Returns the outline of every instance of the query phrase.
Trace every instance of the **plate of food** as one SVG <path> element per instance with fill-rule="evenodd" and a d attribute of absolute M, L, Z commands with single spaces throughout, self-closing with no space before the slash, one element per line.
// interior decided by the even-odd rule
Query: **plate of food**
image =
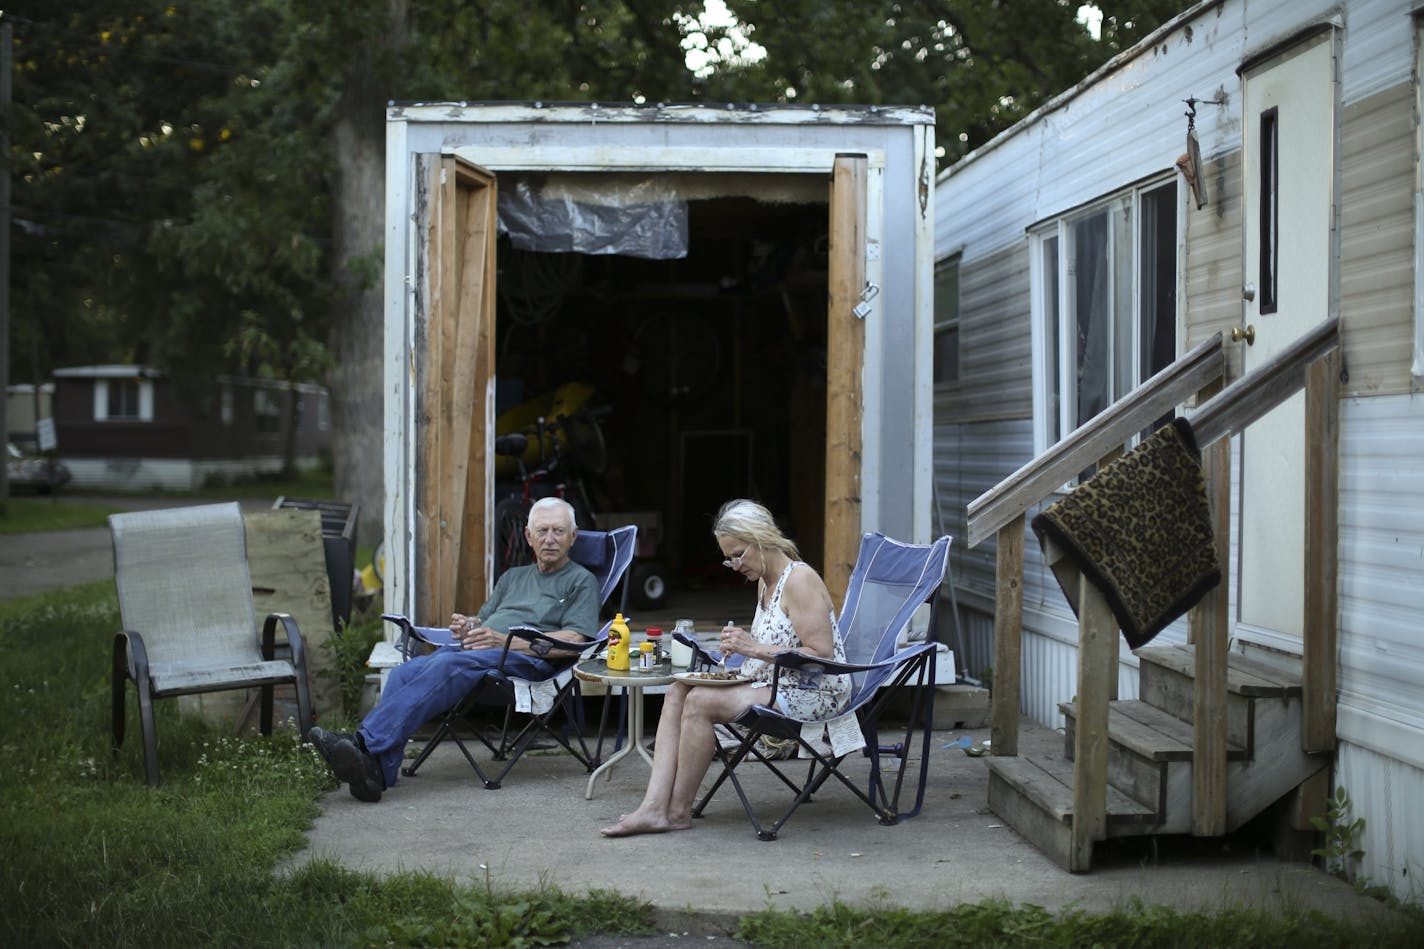
<path fill-rule="evenodd" d="M 692 685 L 715 686 L 727 686 L 740 684 L 752 681 L 734 672 L 708 671 L 701 672 L 678 672 L 673 674 L 673 679 Z"/>

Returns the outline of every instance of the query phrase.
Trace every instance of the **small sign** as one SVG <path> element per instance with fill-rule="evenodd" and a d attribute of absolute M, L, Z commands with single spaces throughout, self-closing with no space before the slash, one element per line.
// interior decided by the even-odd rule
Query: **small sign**
<path fill-rule="evenodd" d="M 36 429 L 39 449 L 43 452 L 53 451 L 57 449 L 57 439 L 53 418 L 43 418 L 36 421 Z"/>

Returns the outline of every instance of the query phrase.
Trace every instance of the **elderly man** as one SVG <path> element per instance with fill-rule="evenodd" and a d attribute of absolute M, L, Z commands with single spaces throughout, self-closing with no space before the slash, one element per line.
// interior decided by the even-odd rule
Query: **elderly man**
<path fill-rule="evenodd" d="M 490 597 L 474 617 L 454 613 L 450 625 L 460 648 L 444 647 L 393 668 L 378 705 L 364 719 L 356 733 L 332 733 L 318 727 L 310 729 L 310 739 L 339 779 L 348 783 L 351 795 L 362 801 L 379 802 L 384 790 L 396 782 L 406 743 L 419 726 L 453 706 L 480 683 L 487 672 L 497 668 L 510 627 L 526 624 L 567 642 L 588 641 L 596 634 L 600 601 L 597 581 L 589 571 L 570 560 L 569 554 L 577 533 L 573 508 L 560 498 L 544 498 L 533 504 L 526 525 L 526 537 L 537 558 L 533 564 L 508 570 L 499 579 Z M 531 650 L 528 640 L 512 639 L 504 671 L 520 678 L 544 678 L 553 670 Z"/>

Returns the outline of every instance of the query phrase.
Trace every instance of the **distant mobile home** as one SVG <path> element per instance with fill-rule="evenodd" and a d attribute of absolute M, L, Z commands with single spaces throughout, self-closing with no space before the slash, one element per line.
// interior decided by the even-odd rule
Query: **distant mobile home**
<path fill-rule="evenodd" d="M 1330 769 L 1319 787 L 1345 787 L 1355 816 L 1364 818 L 1362 877 L 1417 900 L 1424 858 L 1424 637 L 1417 596 L 1424 583 L 1424 269 L 1421 264 L 1419 53 L 1423 36 L 1419 4 L 1373 0 L 1222 0 L 1199 4 L 943 173 L 936 182 L 935 478 L 946 530 L 963 535 L 970 503 L 1160 369 L 1220 332 L 1225 342 L 1227 381 L 1244 376 L 1331 318 L 1339 319 L 1338 495 L 1325 500 L 1338 508 L 1337 612 L 1322 619 L 1339 630 L 1334 753 L 1312 758 Z M 1263 662 L 1302 654 L 1302 607 L 1303 410 L 1298 396 L 1232 439 L 1229 601 L 1231 652 Z M 1058 705 L 1075 697 L 1079 639 L 1074 616 L 1029 531 L 1023 557 L 1021 712 L 1049 726 L 1065 724 Z M 956 570 L 971 672 L 992 671 L 995 603 L 995 541 L 957 549 Z M 1117 693 L 1137 699 L 1139 659 L 1121 646 Z M 1188 623 L 1181 619 L 1153 645 L 1186 643 Z"/>
<path fill-rule="evenodd" d="M 494 421 L 501 412 L 575 383 L 592 387 L 604 416 L 607 463 L 590 490 L 600 511 L 654 511 L 662 522 L 662 552 L 680 583 L 726 584 L 709 528 L 718 505 L 734 496 L 758 496 L 787 521 L 807 560 L 826 570 L 832 590 L 843 590 L 862 530 L 874 528 L 911 541 L 930 535 L 933 111 L 926 108 L 502 103 L 392 104 L 387 113 L 385 466 L 388 603 L 430 622 L 480 602 L 491 578 L 491 508 L 495 494 Z"/>
<path fill-rule="evenodd" d="M 172 381 L 155 368 L 131 365 L 102 365 L 55 369 L 53 408 L 59 456 L 73 473 L 72 488 L 135 490 L 160 489 L 185 490 L 281 470 L 292 400 L 296 400 L 294 458 L 299 469 L 320 465 L 331 440 L 328 394 L 321 386 L 245 378 L 221 377 L 204 384 L 196 395 L 177 391 Z"/>

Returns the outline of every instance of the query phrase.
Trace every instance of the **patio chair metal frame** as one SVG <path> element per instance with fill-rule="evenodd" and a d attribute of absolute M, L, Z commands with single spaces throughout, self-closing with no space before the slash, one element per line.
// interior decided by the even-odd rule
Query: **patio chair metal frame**
<path fill-rule="evenodd" d="M 599 762 L 599 752 L 590 752 L 585 737 L 580 682 L 571 672 L 578 659 L 596 652 L 606 641 L 611 620 L 603 624 L 595 637 L 587 643 L 568 643 L 532 629 L 514 628 L 510 636 L 541 644 L 549 651 L 542 657 L 556 666 L 553 672 L 543 681 L 555 680 L 558 689 L 547 711 L 529 713 L 521 728 L 514 730 L 515 700 L 521 679 L 504 673 L 504 663 L 512 640 L 507 640 L 498 666 L 483 677 L 480 684 L 439 718 L 434 732 L 417 757 L 400 772 L 411 778 L 439 744 L 449 739 L 456 744 L 487 790 L 500 789 L 504 778 L 541 733 L 548 735 L 591 772 Z M 616 587 L 623 587 L 618 609 L 625 612 L 628 593 L 625 577 L 636 552 L 636 526 L 629 525 L 608 531 L 580 530 L 569 557 L 592 571 L 599 582 L 600 603 L 606 603 Z M 405 616 L 384 613 L 383 618 L 403 629 L 399 647 L 404 658 L 410 658 L 413 638 L 438 647 L 453 641 L 449 629 L 414 626 Z M 504 706 L 505 716 L 497 740 L 492 742 L 476 727 L 465 727 L 467 716 L 478 706 Z M 497 773 L 490 776 L 471 752 L 460 734 L 462 730 L 480 741 L 491 753 L 493 761 L 504 763 Z M 564 728 L 555 728 L 555 719 L 561 710 L 564 714 Z"/>
<path fill-rule="evenodd" d="M 773 658 L 772 695 L 765 704 L 753 705 L 735 720 L 722 726 L 736 741 L 735 747 L 718 747 L 715 759 L 723 764 L 721 773 L 693 808 L 692 815 L 698 818 L 723 784 L 730 781 L 759 839 L 772 841 L 801 804 L 805 803 L 833 777 L 872 810 L 881 825 L 891 825 L 918 815 L 923 805 L 931 749 L 937 644 L 935 638 L 939 590 L 948 576 L 948 535 L 929 545 L 909 545 L 875 532 L 864 534 L 839 621 L 848 659 L 861 659 L 841 663 L 786 650 Z M 828 754 L 802 737 L 802 725 L 811 724 L 787 715 L 775 706 L 781 675 L 784 670 L 820 671 L 825 674 L 851 674 L 854 685 L 846 714 L 855 714 L 866 744 L 862 753 L 870 759 L 870 773 L 864 789 L 852 781 L 839 768 L 848 755 Z M 762 764 L 795 795 L 777 819 L 764 826 L 736 771 L 748 757 Z M 866 584 L 887 583 L 892 575 L 909 588 L 889 616 L 872 618 L 861 615 Z M 882 714 L 906 686 L 916 688 L 901 740 L 888 744 L 881 743 L 879 725 Z M 798 780 L 788 773 L 792 766 L 769 755 L 759 746 L 762 737 L 794 741 L 796 749 L 808 758 L 805 776 Z M 917 725 L 921 727 L 919 766 L 912 806 L 902 810 L 900 804 Z M 926 641 L 900 644 L 914 614 L 924 602 L 931 606 Z M 695 666 L 716 664 L 721 657 L 693 642 Z M 893 768 L 883 764 L 886 756 L 893 761 Z"/>
<path fill-rule="evenodd" d="M 175 696 L 251 688 L 261 688 L 261 733 L 272 733 L 275 685 L 294 685 L 300 733 L 304 741 L 313 722 L 303 640 L 295 619 L 277 612 L 265 617 L 259 645 L 240 505 L 231 503 L 116 514 L 108 517 L 114 545 L 116 589 L 124 628 L 114 636 L 112 652 L 111 750 L 118 755 L 126 735 L 127 681 L 134 682 L 137 694 L 147 784 L 154 787 L 160 782 L 153 700 Z M 284 628 L 291 659 L 275 659 L 277 623 Z"/>

